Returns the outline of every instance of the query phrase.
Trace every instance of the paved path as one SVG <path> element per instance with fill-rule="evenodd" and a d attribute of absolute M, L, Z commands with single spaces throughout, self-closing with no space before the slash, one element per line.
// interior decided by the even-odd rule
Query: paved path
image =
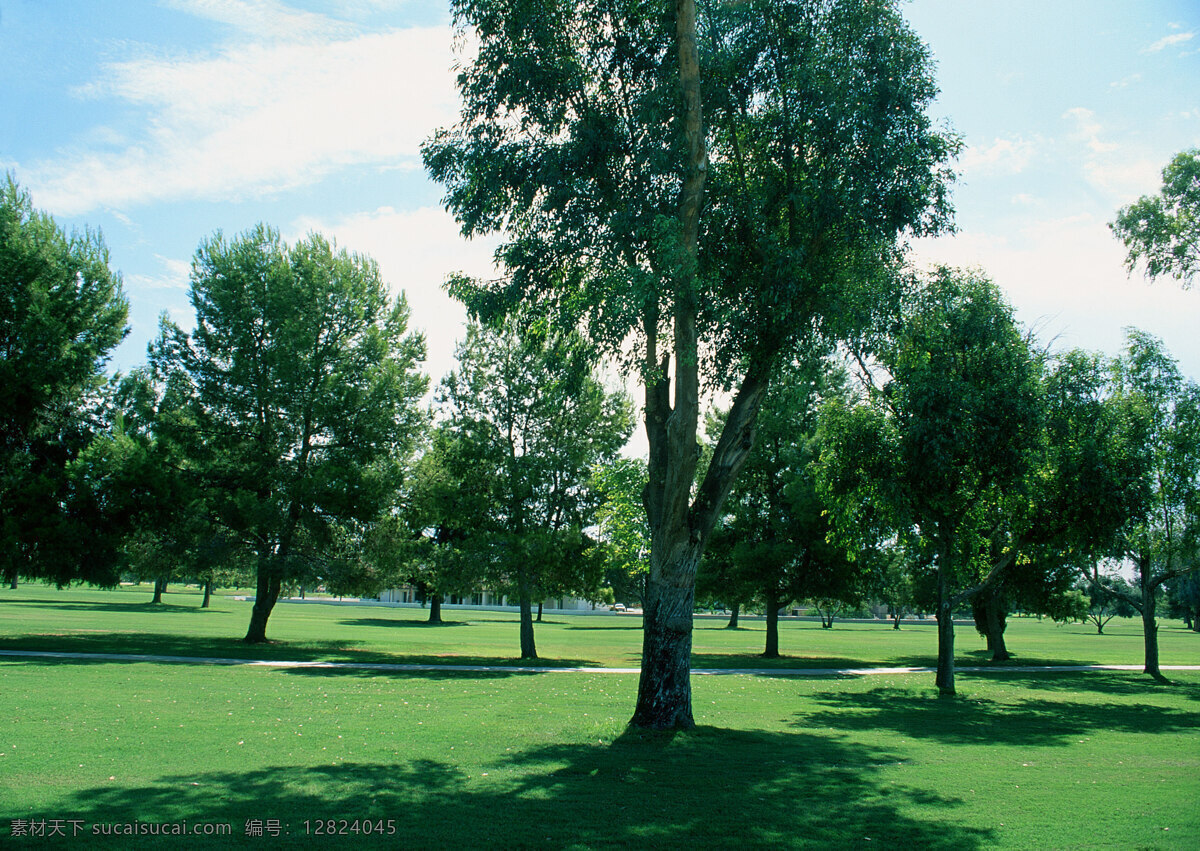
<path fill-rule="evenodd" d="M 423 672 L 520 673 L 524 674 L 547 673 L 639 674 L 640 668 L 458 665 L 450 664 L 420 664 L 255 660 L 226 658 L 161 655 L 8 650 L 0 650 L 0 657 L 19 658 L 37 658 L 90 661 L 177 663 L 275 668 L 305 668 L 391 672 Z M 834 676 L 862 676 L 936 672 L 934 667 L 887 667 L 883 668 L 761 668 L 693 669 L 691 673 L 698 675 Z M 1143 671 L 1143 665 L 1081 665 L 1077 666 L 956 666 L 957 672 L 1020 672 Z M 1200 671 L 1200 665 L 1163 665 L 1160 670 Z"/>

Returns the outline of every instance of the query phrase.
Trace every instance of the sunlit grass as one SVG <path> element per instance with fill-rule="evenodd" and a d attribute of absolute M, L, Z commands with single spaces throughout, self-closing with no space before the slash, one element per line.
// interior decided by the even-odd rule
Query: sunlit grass
<path fill-rule="evenodd" d="M 229 839 L 137 837 L 138 846 L 225 847 L 236 841 L 286 846 L 313 842 L 317 820 L 346 819 L 346 843 L 414 847 L 877 847 L 877 843 L 923 848 L 1200 848 L 1200 673 L 1173 672 L 1166 686 L 1135 672 L 1025 673 L 1002 669 L 959 676 L 960 698 L 938 699 L 930 675 L 791 678 L 761 673 L 694 679 L 695 732 L 651 736 L 626 730 L 637 687 L 637 675 L 608 673 L 390 672 L 350 669 L 287 669 L 0 657 L 0 837 L 40 820 L 84 831 L 91 845 L 130 847 L 130 837 L 91 836 L 102 824 L 229 824 Z M 198 595 L 169 594 L 167 607 L 150 608 L 147 590 L 62 592 L 31 586 L 0 592 L 0 647 L 208 656 L 265 655 L 294 659 L 479 661 L 499 666 L 516 661 L 516 622 L 512 614 L 447 611 L 456 626 L 426 627 L 419 610 L 281 604 L 268 627 L 275 644 L 248 648 L 238 642 L 249 616 L 248 604 L 222 597 L 200 612 Z M 786 666 L 911 664 L 931 661 L 935 637 L 931 628 L 841 624 L 832 630 L 790 621 L 782 634 Z M 1010 643 L 1021 661 L 1137 663 L 1142 644 L 1135 622 L 1110 625 L 1106 634 L 1019 618 L 1010 627 Z M 553 617 L 537 628 L 541 653 L 556 662 L 612 667 L 637 664 L 640 619 L 626 616 Z M 763 637 L 761 622 L 730 632 L 721 621 L 698 622 L 696 665 L 752 666 Z M 1164 664 L 1197 664 L 1200 636 L 1167 626 L 1163 631 Z M 979 662 L 982 644 L 969 627 L 959 630 L 960 663 Z M 279 837 L 247 838 L 246 828 L 277 823 Z"/>

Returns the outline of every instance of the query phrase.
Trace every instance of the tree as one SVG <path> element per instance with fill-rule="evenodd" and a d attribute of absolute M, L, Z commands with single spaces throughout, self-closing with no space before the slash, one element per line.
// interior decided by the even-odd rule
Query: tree
<path fill-rule="evenodd" d="M 1147 277 L 1153 280 L 1165 276 L 1176 278 L 1186 288 L 1192 286 L 1200 272 L 1200 148 L 1178 153 L 1162 171 L 1163 184 L 1161 194 L 1142 197 L 1136 202 L 1120 210 L 1110 228 L 1127 248 L 1126 267 L 1131 273 L 1140 263 L 1144 263 Z"/>
<path fill-rule="evenodd" d="M 937 686 L 942 694 L 955 694 L 953 612 L 999 580 L 1030 536 L 1029 489 L 1042 422 L 1038 366 L 1008 307 L 993 284 L 978 274 L 939 269 L 913 290 L 902 320 L 877 354 L 888 380 L 863 406 L 828 405 L 823 413 L 819 483 L 835 521 L 846 541 L 865 538 L 862 529 L 875 529 L 876 538 L 898 533 L 912 545 L 935 573 L 938 628 Z"/>
<path fill-rule="evenodd" d="M 105 382 L 104 367 L 112 350 L 126 336 L 128 306 L 119 275 L 110 268 L 107 248 L 98 232 L 64 234 L 52 217 L 33 208 L 30 197 L 8 175 L 0 188 L 0 388 L 0 576 L 14 586 L 19 577 L 44 578 L 62 585 L 78 580 L 110 584 L 115 581 L 111 559 L 95 536 L 102 523 L 94 505 L 80 499 L 67 468 L 103 426 L 100 395 Z"/>
<path fill-rule="evenodd" d="M 830 543 L 825 508 L 818 496 L 810 468 L 815 455 L 816 420 L 821 401 L 844 393 L 845 373 L 832 369 L 819 354 L 811 354 L 785 368 L 766 394 L 756 423 L 756 443 L 728 498 L 722 518 L 722 535 L 728 537 L 729 564 L 726 579 L 731 591 L 744 587 L 764 604 L 766 623 L 765 658 L 779 657 L 778 615 L 793 599 L 816 598 L 827 611 L 829 601 L 851 595 L 855 565 L 847 559 L 845 550 Z M 719 435 L 724 420 L 718 417 L 711 422 L 712 430 Z"/>
<path fill-rule="evenodd" d="M 1105 577 L 1102 582 L 1097 565 L 1093 567 L 1092 577 L 1082 585 L 1087 597 L 1087 608 L 1084 618 L 1096 626 L 1098 634 L 1103 634 L 1104 627 L 1115 617 L 1132 617 L 1139 612 L 1127 601 L 1138 597 L 1138 589 L 1120 576 Z"/>
<path fill-rule="evenodd" d="M 643 603 L 650 548 L 650 535 L 641 498 L 647 484 L 646 460 L 620 457 L 593 467 L 590 487 L 599 499 L 596 515 L 598 535 L 606 563 L 606 580 L 617 602 L 629 603 L 636 599 L 639 605 Z"/>
<path fill-rule="evenodd" d="M 1097 573 L 1090 578 L 1108 592 L 1121 597 L 1142 615 L 1146 674 L 1163 681 L 1158 658 L 1156 607 L 1162 585 L 1194 571 L 1200 540 L 1200 386 L 1183 378 L 1175 361 L 1166 353 L 1160 340 L 1135 329 L 1127 329 L 1127 350 L 1113 364 L 1112 391 L 1116 401 L 1127 406 L 1142 428 L 1139 446 L 1146 466 L 1140 503 L 1126 514 L 1110 555 L 1133 566 L 1138 593 L 1134 596 Z"/>
<path fill-rule="evenodd" d="M 628 400 L 622 395 L 608 393 L 593 374 L 593 354 L 578 336 L 553 333 L 542 325 L 513 317 L 494 329 L 471 323 L 458 350 L 458 367 L 443 380 L 437 401 L 447 429 L 459 445 L 450 457 L 452 480 L 475 482 L 479 495 L 470 512 L 461 512 L 454 545 L 472 553 L 492 587 L 515 595 L 519 601 L 521 658 L 537 658 L 533 627 L 532 603 L 563 593 L 594 594 L 599 590 L 603 565 L 585 531 L 593 524 L 598 500 L 588 487 L 593 467 L 613 460 L 632 429 Z"/>
<path fill-rule="evenodd" d="M 654 728 L 691 727 L 690 652 L 696 568 L 728 492 L 752 445 L 755 416 L 774 371 L 800 342 L 816 334 L 852 334 L 881 296 L 864 293 L 887 279 L 900 233 L 936 231 L 947 219 L 945 162 L 957 144 L 932 128 L 923 110 L 935 94 L 928 52 L 904 24 L 892 3 L 756 2 L 705 7 L 700 21 L 693 0 L 679 0 L 673 7 L 602 0 L 458 0 L 452 5 L 459 25 L 477 37 L 480 51 L 458 80 L 463 105 L 458 125 L 438 132 L 423 150 L 428 169 L 448 189 L 446 203 L 468 233 L 504 232 L 505 277 L 496 283 L 457 282 L 454 289 L 480 314 L 505 313 L 528 301 L 570 329 L 581 325 L 594 342 L 638 372 L 644 387 L 650 475 L 644 498 L 651 534 L 641 678 L 633 725 Z M 702 374 L 708 389 L 729 389 L 734 403 L 703 480 L 697 482 L 697 443 Z M 701 109 L 705 97 L 715 105 L 707 123 Z"/>
<path fill-rule="evenodd" d="M 182 444 L 216 522 L 254 553 L 257 591 L 246 642 L 265 642 L 267 621 L 286 579 L 310 574 L 333 551 L 341 525 L 375 521 L 393 499 L 402 465 L 425 425 L 418 403 L 428 381 L 417 369 L 424 356 L 424 338 L 407 332 L 408 309 L 403 297 L 391 298 L 373 260 L 340 250 L 315 233 L 290 248 L 274 230 L 262 225 L 231 240 L 219 233 L 202 243 L 193 261 L 190 295 L 197 326 L 190 335 L 164 318 L 159 339 L 151 346 L 151 360 L 161 381 L 184 388 L 186 413 L 171 424 L 171 438 Z"/>

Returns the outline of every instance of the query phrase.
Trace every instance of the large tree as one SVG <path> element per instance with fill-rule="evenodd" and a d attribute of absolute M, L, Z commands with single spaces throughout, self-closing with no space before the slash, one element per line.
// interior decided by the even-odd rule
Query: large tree
<path fill-rule="evenodd" d="M 1166 276 L 1176 278 L 1185 288 L 1193 285 L 1200 272 L 1200 148 L 1177 154 L 1162 171 L 1163 185 L 1160 194 L 1144 196 L 1134 203 L 1121 209 L 1110 227 L 1127 248 L 1127 268 L 1130 272 L 1142 263 L 1148 278 L 1155 279 Z"/>
<path fill-rule="evenodd" d="M 467 233 L 503 232 L 506 275 L 496 284 L 459 282 L 454 290 L 480 313 L 508 311 L 529 300 L 570 327 L 578 326 L 641 375 L 650 476 L 644 497 L 652 538 L 645 610 L 642 671 L 633 725 L 658 728 L 692 727 L 689 673 L 695 570 L 726 496 L 752 445 L 755 416 L 777 364 L 803 339 L 854 333 L 870 307 L 888 301 L 869 286 L 887 280 L 897 237 L 905 231 L 935 231 L 947 218 L 945 163 L 956 143 L 932 128 L 924 110 L 935 94 L 929 54 L 890 3 L 753 1 L 698 7 L 690 0 L 667 4 L 618 0 L 454 0 L 457 24 L 474 35 L 479 51 L 460 76 L 461 121 L 428 142 L 424 157 L 433 176 L 448 187 L 446 202 Z M 701 390 L 729 390 L 734 403 L 702 481 L 696 482 Z M 701 105 L 706 97 L 713 103 L 707 122 Z"/>
<path fill-rule="evenodd" d="M 520 611 L 520 657 L 536 658 L 532 605 L 554 595 L 598 593 L 603 563 L 585 533 L 594 522 L 598 498 L 588 487 L 594 465 L 613 460 L 632 429 L 630 405 L 625 395 L 608 392 L 594 374 L 594 355 L 577 335 L 555 333 L 525 317 L 513 317 L 495 329 L 472 323 L 458 349 L 458 367 L 443 380 L 438 397 L 439 415 L 457 442 L 457 450 L 446 458 L 453 480 L 464 482 L 465 502 L 456 506 L 455 539 L 449 542 L 473 554 L 491 588 L 517 597 Z"/>
<path fill-rule="evenodd" d="M 887 344 L 879 346 L 879 360 L 887 380 L 863 406 L 828 405 L 822 422 L 821 489 L 842 530 L 883 526 L 906 538 L 935 572 L 938 628 L 937 684 L 942 694 L 954 694 L 954 612 L 991 584 L 1013 560 L 1028 529 L 1026 505 L 1043 414 L 1036 359 L 996 287 L 980 276 L 941 269 L 921 283 Z"/>
<path fill-rule="evenodd" d="M 1120 412 L 1100 404 L 1095 360 L 1073 352 L 1047 372 L 1044 358 L 1034 351 L 997 288 L 979 273 L 939 268 L 924 278 L 908 298 L 900 321 L 877 349 L 881 386 L 873 386 L 865 404 L 826 408 L 819 477 L 840 534 L 853 543 L 896 535 L 917 554 L 916 563 L 929 571 L 938 622 L 937 686 L 942 694 L 954 695 L 954 613 L 981 597 L 985 620 L 1000 619 L 995 597 L 1006 581 L 1013 587 L 1042 584 L 1064 575 L 1059 564 L 1078 565 L 1110 547 L 1117 528 L 1137 502 L 1143 468 L 1131 447 L 1137 430 Z M 985 630 L 996 642 L 1004 631 L 995 624 Z"/>
<path fill-rule="evenodd" d="M 215 520 L 255 554 L 257 591 L 246 642 L 265 642 L 267 621 L 287 578 L 307 574 L 336 548 L 341 524 L 372 522 L 393 500 L 401 461 L 409 454 L 425 424 L 418 403 L 428 383 L 417 368 L 424 357 L 424 337 L 406 332 L 409 312 L 403 297 L 391 298 L 373 260 L 338 249 L 316 233 L 289 247 L 274 230 L 261 225 L 231 240 L 219 233 L 201 244 L 193 262 L 190 295 L 196 314 L 196 329 L 189 334 L 164 318 L 161 336 L 152 346 L 151 359 L 161 379 L 186 388 L 186 415 L 174 419 L 172 438 L 184 444 Z"/>
<path fill-rule="evenodd" d="M 1159 339 L 1130 328 L 1125 352 L 1113 363 L 1111 391 L 1116 402 L 1126 407 L 1144 425 L 1140 446 L 1146 468 L 1140 502 L 1126 514 L 1110 554 L 1120 563 L 1132 565 L 1138 593 L 1132 594 L 1118 582 L 1105 585 L 1105 591 L 1121 597 L 1141 614 L 1144 634 L 1144 672 L 1162 680 L 1158 653 L 1156 607 L 1163 585 L 1194 571 L 1200 554 L 1200 386 L 1184 378 Z M 1089 579 L 1103 584 L 1103 576 L 1094 572 Z"/>
<path fill-rule="evenodd" d="M 46 578 L 61 585 L 77 579 L 107 583 L 115 580 L 112 561 L 102 553 L 96 527 L 103 523 L 95 504 L 80 498 L 67 469 L 102 426 L 99 402 L 108 355 L 127 333 L 127 304 L 119 275 L 110 268 L 107 248 L 98 232 L 64 233 L 51 216 L 34 209 L 30 198 L 8 175 L 0 186 L 0 561 L 0 576 L 14 585 L 19 576 Z"/>

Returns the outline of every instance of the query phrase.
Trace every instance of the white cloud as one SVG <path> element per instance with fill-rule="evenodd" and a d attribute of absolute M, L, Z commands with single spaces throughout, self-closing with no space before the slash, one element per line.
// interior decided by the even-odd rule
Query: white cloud
<path fill-rule="evenodd" d="M 109 66 L 104 77 L 81 90 L 81 97 L 117 99 L 145 110 L 144 125 L 107 138 L 129 140 L 123 145 L 85 147 L 22 170 L 44 207 L 62 215 L 80 214 L 100 206 L 120 208 L 161 200 L 242 199 L 313 183 L 338 169 L 359 164 L 380 167 L 417 166 L 420 143 L 438 126 L 454 121 L 458 105 L 453 83 L 450 29 L 439 27 L 390 31 L 325 42 L 262 44 L 226 48 L 217 56 L 195 59 L 139 58 Z M 220 7 L 245 5 L 214 1 Z"/>
<path fill-rule="evenodd" d="M 1074 122 L 1076 126 L 1074 136 L 1085 142 L 1086 146 L 1094 153 L 1105 153 L 1116 149 L 1117 145 L 1100 140 L 1100 134 L 1104 127 L 1097 120 L 1095 114 L 1092 110 L 1082 107 L 1075 107 L 1066 111 L 1062 117 Z"/>
<path fill-rule="evenodd" d="M 441 286 L 449 274 L 459 272 L 478 278 L 491 278 L 497 275 L 492 256 L 499 241 L 495 238 L 464 240 L 454 219 L 441 208 L 424 208 L 413 211 L 399 211 L 386 207 L 338 221 L 305 218 L 292 223 L 287 239 L 291 242 L 314 230 L 335 239 L 340 247 L 373 257 L 379 265 L 381 274 L 395 292 L 403 290 L 411 310 L 411 327 L 426 332 L 428 348 L 426 369 L 434 384 L 454 366 L 454 345 L 462 337 L 466 319 L 465 309 L 445 293 Z"/>
<path fill-rule="evenodd" d="M 1192 40 L 1195 36 L 1195 32 L 1184 32 L 1166 36 L 1156 41 L 1146 48 L 1144 52 L 1158 52 L 1172 46 L 1186 43 Z"/>
<path fill-rule="evenodd" d="M 197 16 L 232 26 L 244 34 L 259 38 L 295 40 L 316 37 L 326 37 L 332 32 L 346 32 L 350 29 L 343 24 L 323 15 L 295 10 L 275 0 L 166 0 L 166 6 Z"/>
<path fill-rule="evenodd" d="M 963 175 L 988 174 L 1014 175 L 1022 172 L 1029 164 L 1037 150 L 1037 146 L 1034 142 L 1020 138 L 1012 139 L 1001 139 L 997 138 L 989 145 L 981 147 L 977 146 L 969 146 L 960 159 Z"/>

